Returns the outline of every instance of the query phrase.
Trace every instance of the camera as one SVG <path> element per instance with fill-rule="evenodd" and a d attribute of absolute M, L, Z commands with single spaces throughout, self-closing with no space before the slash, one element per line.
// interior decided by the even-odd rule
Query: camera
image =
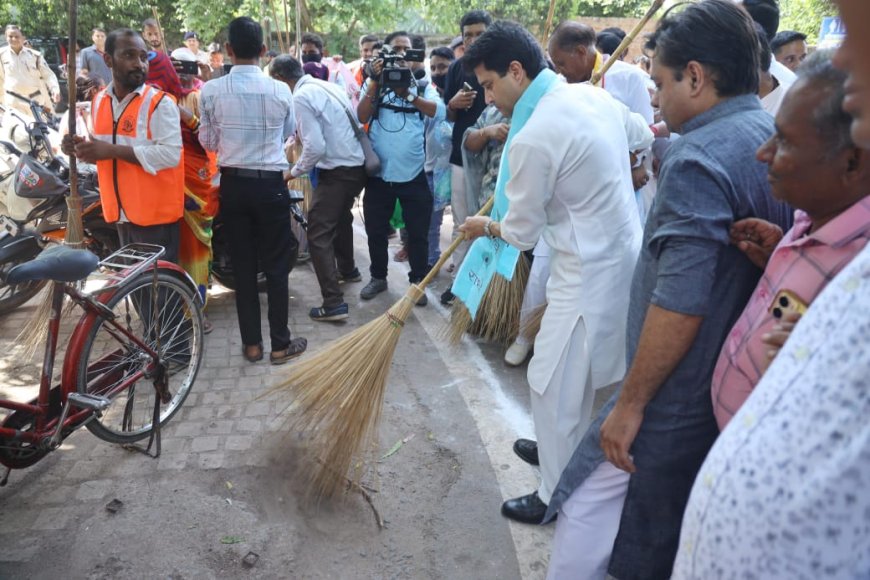
<path fill-rule="evenodd" d="M 376 57 L 384 62 L 384 67 L 377 79 L 378 84 L 382 91 L 407 88 L 413 85 L 413 74 L 408 67 L 400 66 L 398 62 L 423 62 L 425 57 L 425 50 L 408 49 L 404 54 L 395 52 L 388 44 L 382 48 Z M 372 62 L 366 64 L 364 74 L 368 77 L 373 77 Z"/>

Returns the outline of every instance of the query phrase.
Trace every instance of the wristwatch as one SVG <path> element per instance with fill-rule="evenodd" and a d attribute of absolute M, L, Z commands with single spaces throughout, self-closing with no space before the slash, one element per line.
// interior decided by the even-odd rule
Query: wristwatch
<path fill-rule="evenodd" d="M 407 102 L 412 104 L 417 100 L 418 96 L 418 95 L 411 93 L 409 93 L 405 98 Z"/>

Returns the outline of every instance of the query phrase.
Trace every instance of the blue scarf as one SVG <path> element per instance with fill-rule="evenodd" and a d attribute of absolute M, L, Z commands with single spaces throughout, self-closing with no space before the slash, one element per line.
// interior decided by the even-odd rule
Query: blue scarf
<path fill-rule="evenodd" d="M 513 277 L 520 251 L 498 238 L 493 239 L 482 237 L 474 241 L 462 264 L 451 289 L 454 295 L 464 303 L 474 320 L 483 296 L 493 276 L 497 273 L 510 281 Z M 501 221 L 507 213 L 509 204 L 506 194 L 506 188 L 510 178 L 508 154 L 512 140 L 521 131 L 542 98 L 560 83 L 557 75 L 546 68 L 539 73 L 519 99 L 514 108 L 510 129 L 500 162 L 494 197 L 495 201 L 490 215 L 494 221 Z"/>

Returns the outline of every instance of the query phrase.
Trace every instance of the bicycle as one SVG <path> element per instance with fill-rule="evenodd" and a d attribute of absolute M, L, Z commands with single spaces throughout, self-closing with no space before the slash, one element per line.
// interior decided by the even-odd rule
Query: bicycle
<path fill-rule="evenodd" d="M 30 467 L 58 448 L 65 438 L 84 425 L 98 438 L 158 457 L 160 453 L 160 429 L 180 409 L 194 383 L 202 359 L 202 300 L 189 276 L 175 264 L 159 260 L 165 249 L 147 244 L 129 244 L 100 261 L 92 252 L 54 245 L 30 262 L 14 267 L 6 276 L 12 284 L 32 280 L 51 280 L 52 309 L 37 399 L 24 404 L 0 398 L 0 408 L 12 411 L 0 423 L 0 463 L 7 468 L 0 485 L 6 485 L 11 470 Z M 59 385 L 51 386 L 65 295 L 83 312 L 67 344 Z M 148 436 L 147 449 L 134 444 Z"/>

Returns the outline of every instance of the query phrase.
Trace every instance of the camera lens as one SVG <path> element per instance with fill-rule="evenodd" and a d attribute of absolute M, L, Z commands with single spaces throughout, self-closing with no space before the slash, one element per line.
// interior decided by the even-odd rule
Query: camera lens
<path fill-rule="evenodd" d="M 779 303 L 781 307 L 787 308 L 789 305 L 789 300 L 787 296 L 781 296 L 779 299 Z"/>
<path fill-rule="evenodd" d="M 783 315 L 783 310 L 778 307 L 777 307 L 773 309 L 772 313 L 773 317 L 777 319 L 781 319 Z"/>

